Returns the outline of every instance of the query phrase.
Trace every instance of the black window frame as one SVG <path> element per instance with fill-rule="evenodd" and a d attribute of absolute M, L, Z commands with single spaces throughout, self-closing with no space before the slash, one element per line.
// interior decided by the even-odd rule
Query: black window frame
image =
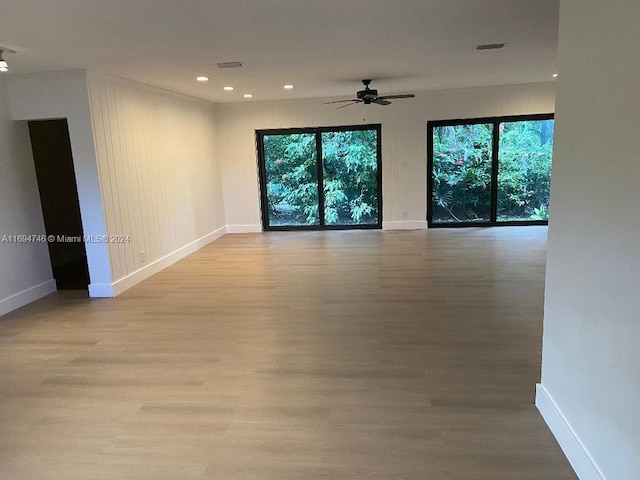
<path fill-rule="evenodd" d="M 366 124 L 362 125 L 353 125 L 272 129 L 259 129 L 255 130 L 260 190 L 261 212 L 262 227 L 263 231 L 291 231 L 346 230 L 371 229 L 382 229 L 383 202 L 382 193 L 382 124 Z M 377 168 L 376 175 L 378 199 L 378 214 L 377 223 L 373 224 L 343 225 L 326 225 L 324 217 L 324 193 L 323 189 L 324 179 L 322 164 L 322 133 L 331 132 L 354 131 L 361 130 L 376 130 L 376 142 Z M 319 225 L 274 226 L 269 224 L 269 217 L 267 204 L 266 165 L 264 155 L 264 135 L 287 135 L 290 134 L 315 134 L 316 140 L 317 175 L 318 187 L 318 203 Z"/>
<path fill-rule="evenodd" d="M 500 132 L 499 127 L 500 123 L 510 122 L 533 121 L 555 120 L 555 113 L 546 113 L 544 114 L 537 114 L 485 117 L 431 121 L 427 121 L 427 222 L 428 228 L 456 228 L 479 227 L 512 226 L 548 225 L 548 220 L 521 220 L 497 221 L 498 195 L 499 155 Z M 491 168 L 491 220 L 486 222 L 433 223 L 433 134 L 434 128 L 446 126 L 474 125 L 475 124 L 493 124 Z"/>

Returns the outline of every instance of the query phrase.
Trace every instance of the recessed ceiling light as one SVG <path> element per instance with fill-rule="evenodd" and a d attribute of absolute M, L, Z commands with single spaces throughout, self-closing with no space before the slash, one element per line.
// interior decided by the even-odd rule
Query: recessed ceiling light
<path fill-rule="evenodd" d="M 285 84 L 283 88 L 286 89 L 293 89 L 294 87 L 293 85 L 289 84 L 286 85 Z"/>
<path fill-rule="evenodd" d="M 200 76 L 196 77 L 196 80 L 200 82 L 205 82 L 209 80 L 210 79 L 206 76 Z"/>
<path fill-rule="evenodd" d="M 222 88 L 226 91 L 233 91 L 234 89 L 234 87 L 230 86 L 226 86 Z"/>
<path fill-rule="evenodd" d="M 553 78 L 557 78 L 558 77 L 558 73 L 554 73 L 552 76 Z"/>
<path fill-rule="evenodd" d="M 251 98 L 254 96 L 251 94 L 244 94 L 243 97 L 246 98 Z"/>
<path fill-rule="evenodd" d="M 476 46 L 476 50 L 486 50 L 501 49 L 503 48 L 508 44 L 504 43 L 494 43 L 492 44 L 480 44 Z"/>

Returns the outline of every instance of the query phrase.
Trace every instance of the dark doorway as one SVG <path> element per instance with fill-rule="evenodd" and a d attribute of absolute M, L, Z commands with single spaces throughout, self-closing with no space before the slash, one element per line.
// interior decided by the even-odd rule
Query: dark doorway
<path fill-rule="evenodd" d="M 59 290 L 88 290 L 89 278 L 86 253 L 84 242 L 77 188 L 67 123 L 66 119 L 55 120 L 29 121 L 29 129 L 46 232 L 49 238 L 48 245 L 54 278 Z"/>

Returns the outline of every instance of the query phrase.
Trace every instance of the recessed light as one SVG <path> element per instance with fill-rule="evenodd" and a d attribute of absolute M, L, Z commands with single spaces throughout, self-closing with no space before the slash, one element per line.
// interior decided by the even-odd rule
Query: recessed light
<path fill-rule="evenodd" d="M 200 82 L 205 82 L 209 80 L 210 79 L 206 76 L 200 76 L 196 77 L 196 80 Z"/>
<path fill-rule="evenodd" d="M 244 94 L 243 97 L 246 98 L 251 98 L 254 96 L 251 94 Z"/>
<path fill-rule="evenodd" d="M 222 88 L 226 91 L 233 91 L 234 89 L 234 87 L 230 86 L 226 86 Z"/>
<path fill-rule="evenodd" d="M 558 77 L 558 73 L 554 73 L 552 76 L 553 78 L 557 78 Z"/>
<path fill-rule="evenodd" d="M 285 84 L 283 88 L 286 89 L 293 89 L 294 87 L 293 85 L 289 84 L 286 85 Z"/>

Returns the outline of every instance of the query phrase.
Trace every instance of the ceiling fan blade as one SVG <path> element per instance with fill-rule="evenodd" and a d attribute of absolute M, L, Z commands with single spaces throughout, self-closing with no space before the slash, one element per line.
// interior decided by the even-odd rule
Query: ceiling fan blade
<path fill-rule="evenodd" d="M 324 104 L 329 104 L 342 103 L 349 102 L 360 101 L 356 99 L 350 99 L 348 100 L 340 100 L 336 101 L 324 102 Z"/>
<path fill-rule="evenodd" d="M 415 98 L 415 94 L 399 94 L 397 95 L 387 95 L 380 97 L 377 98 L 380 99 L 384 99 L 382 100 L 391 99 L 410 98 Z"/>
<path fill-rule="evenodd" d="M 385 105 L 383 106 L 389 105 L 392 103 L 384 99 L 387 97 L 379 97 L 374 100 L 371 102 L 380 105 Z"/>
<path fill-rule="evenodd" d="M 337 107 L 336 109 L 344 108 L 351 105 L 358 103 L 360 103 L 364 100 L 352 100 L 351 103 L 348 103 L 344 105 Z"/>

